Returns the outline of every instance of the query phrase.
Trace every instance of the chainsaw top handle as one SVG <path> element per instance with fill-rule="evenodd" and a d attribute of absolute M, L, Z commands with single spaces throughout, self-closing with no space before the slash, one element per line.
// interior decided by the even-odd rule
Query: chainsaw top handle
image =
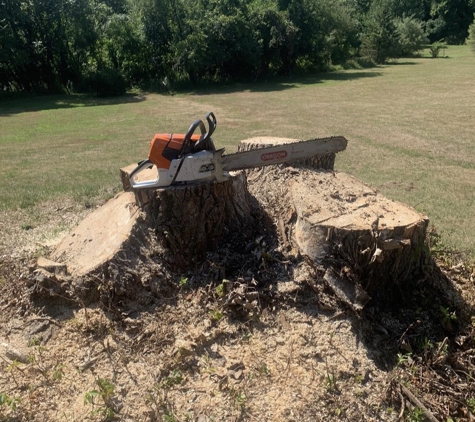
<path fill-rule="evenodd" d="M 200 138 L 193 146 L 193 151 L 196 152 L 204 150 L 214 151 L 215 149 L 214 144 L 211 138 L 211 136 L 214 132 L 216 128 L 217 122 L 214 113 L 210 112 L 206 115 L 206 119 L 208 123 L 208 131 L 203 135 Z"/>
<path fill-rule="evenodd" d="M 184 140 L 181 147 L 178 157 L 179 158 L 190 151 L 191 140 L 192 136 L 198 127 L 200 128 L 201 134 L 200 139 L 195 143 L 197 143 L 203 139 L 206 135 L 207 134 L 205 125 L 204 124 L 199 118 L 198 120 L 194 121 L 190 126 L 184 137 Z"/>
<path fill-rule="evenodd" d="M 206 116 L 206 121 L 207 119 L 209 129 L 208 130 L 206 137 L 206 139 L 210 137 L 213 133 L 215 130 L 217 125 L 217 121 L 215 116 L 213 112 L 209 112 Z"/>

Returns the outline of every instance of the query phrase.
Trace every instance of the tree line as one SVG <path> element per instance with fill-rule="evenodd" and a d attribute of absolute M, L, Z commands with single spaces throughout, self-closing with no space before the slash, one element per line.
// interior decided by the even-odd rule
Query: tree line
<path fill-rule="evenodd" d="M 390 58 L 414 55 L 428 44 L 446 43 L 461 44 L 467 39 L 474 19 L 475 0 L 0 0 L 0 92 L 94 92 L 100 95 L 120 94 L 130 87 L 149 89 L 168 88 L 173 85 L 221 81 L 252 81 L 304 72 L 324 71 L 342 65 L 360 65 L 366 63 L 384 63 Z"/>

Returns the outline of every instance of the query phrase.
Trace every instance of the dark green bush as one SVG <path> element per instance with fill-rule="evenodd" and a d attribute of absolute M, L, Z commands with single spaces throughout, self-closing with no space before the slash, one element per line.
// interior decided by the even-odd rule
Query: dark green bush
<path fill-rule="evenodd" d="M 128 86 L 127 82 L 123 76 L 115 68 L 105 68 L 89 73 L 83 80 L 79 89 L 80 92 L 86 92 L 93 93 L 98 96 L 101 97 L 120 96 L 125 94 Z"/>

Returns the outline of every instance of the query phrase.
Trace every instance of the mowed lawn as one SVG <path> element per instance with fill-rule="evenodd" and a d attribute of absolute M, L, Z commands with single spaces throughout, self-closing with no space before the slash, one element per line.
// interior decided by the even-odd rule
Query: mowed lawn
<path fill-rule="evenodd" d="M 87 201 L 97 196 L 109 196 L 120 189 L 119 168 L 146 158 L 151 137 L 158 132 L 184 132 L 195 118 L 203 118 L 207 111 L 214 111 L 218 121 L 218 127 L 213 138 L 217 145 L 232 153 L 240 139 L 263 135 L 303 138 L 343 135 L 350 141 L 347 150 L 338 154 L 335 168 L 359 178 L 392 199 L 401 201 L 428 215 L 447 246 L 475 254 L 475 55 L 465 46 L 451 47 L 445 51 L 446 58 L 402 59 L 378 68 L 336 72 L 307 78 L 255 84 L 240 84 L 173 95 L 145 94 L 112 99 L 101 99 L 72 96 L 41 97 L 0 103 L 0 203 L 2 208 L 30 207 L 60 196 L 72 196 L 78 201 Z"/>

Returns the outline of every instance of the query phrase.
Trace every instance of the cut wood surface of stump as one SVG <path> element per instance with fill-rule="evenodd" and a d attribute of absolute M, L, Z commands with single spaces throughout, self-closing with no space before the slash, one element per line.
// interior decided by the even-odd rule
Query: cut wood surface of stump
<path fill-rule="evenodd" d="M 57 262 L 65 263 L 69 274 L 76 276 L 82 276 L 94 272 L 106 263 L 115 258 L 122 250 L 131 248 L 128 244 L 135 238 L 138 227 L 139 209 L 135 203 L 134 195 L 129 192 L 123 192 L 100 207 L 87 216 L 84 220 L 63 239 L 53 252 L 51 259 Z"/>

